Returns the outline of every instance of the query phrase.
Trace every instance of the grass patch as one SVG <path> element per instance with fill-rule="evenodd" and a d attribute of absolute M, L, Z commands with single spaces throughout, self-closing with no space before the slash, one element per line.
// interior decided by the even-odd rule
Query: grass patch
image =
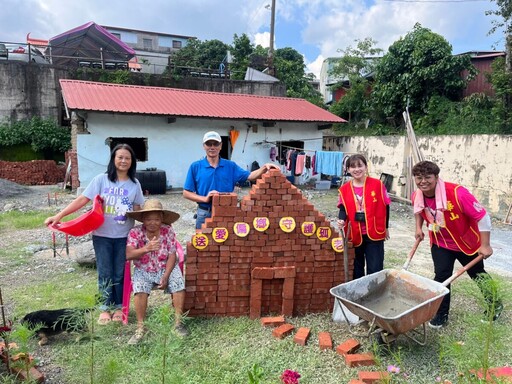
<path fill-rule="evenodd" d="M 190 336 L 183 339 L 176 336 L 172 329 L 172 312 L 167 319 L 165 311 L 170 309 L 169 296 L 156 293 L 150 298 L 147 324 L 151 331 L 139 345 L 130 346 L 126 343 L 135 330 L 135 315 L 133 309 L 127 327 L 112 323 L 106 326 L 96 326 L 97 312 L 91 313 L 89 329 L 94 336 L 94 341 L 77 342 L 74 335 L 59 335 L 52 342 L 52 363 L 62 367 L 66 382 L 79 383 L 198 383 L 248 383 L 248 374 L 256 363 L 263 371 L 261 383 L 278 384 L 283 370 L 291 369 L 301 374 L 300 383 L 341 383 L 357 377 L 358 368 L 346 368 L 342 357 L 334 351 L 320 351 L 318 347 L 318 332 L 330 331 L 335 346 L 351 336 L 346 325 L 331 322 L 331 312 L 286 319 L 296 327 L 309 327 L 312 334 L 306 347 L 296 345 L 291 336 L 279 341 L 272 336 L 272 329 L 261 327 L 259 320 L 243 318 L 186 318 Z M 420 346 L 401 335 L 395 343 L 377 349 L 378 366 L 371 369 L 386 369 L 390 365 L 400 367 L 400 374 L 393 374 L 393 383 L 433 383 L 437 377 L 456 381 L 458 372 L 469 367 L 466 362 L 478 363 L 478 344 L 483 340 L 475 336 L 482 333 L 480 319 L 482 313 L 475 284 L 469 278 L 462 278 L 453 285 L 452 306 L 449 326 L 438 331 L 427 329 L 427 345 Z M 74 307 L 92 302 L 96 289 L 96 271 L 78 268 L 75 272 L 50 274 L 44 282 L 13 290 L 8 296 L 15 297 L 15 307 L 18 318 L 30 310 L 48 308 Z M 488 353 L 492 367 L 509 364 L 511 354 L 506 346 L 512 342 L 512 323 L 505 316 L 493 328 L 492 346 Z M 374 352 L 369 339 L 357 337 L 362 345 L 361 352 Z M 451 353 L 452 349 L 462 343 L 469 346 L 457 354 Z M 506 293 L 512 286 L 510 282 L 499 281 Z M 31 350 L 38 350 L 34 340 Z"/>
<path fill-rule="evenodd" d="M 14 289 L 9 293 L 14 299 L 16 307 L 15 313 L 20 317 L 36 308 L 39 309 L 52 309 L 82 307 L 93 307 L 95 304 L 95 297 L 97 290 L 97 275 L 95 270 L 82 268 L 78 267 L 74 272 L 62 272 L 48 273 L 45 280 L 19 288 Z"/>
<path fill-rule="evenodd" d="M 0 248 L 0 277 L 10 273 L 14 269 L 21 266 L 25 265 L 29 263 L 32 256 L 33 256 L 33 252 L 27 251 L 23 243 L 12 243 L 4 248 Z"/>
<path fill-rule="evenodd" d="M 8 229 L 27 230 L 39 228 L 43 227 L 45 219 L 54 214 L 44 211 L 25 211 L 14 210 L 0 213 L 0 231 Z M 69 215 L 61 222 L 65 222 L 73 219 L 79 216 L 81 214 L 76 212 Z"/>
<path fill-rule="evenodd" d="M 26 229 L 34 229 L 42 226 L 45 219 L 49 216 L 47 212 L 41 211 L 28 211 L 24 212 L 22 211 L 14 210 L 11 211 L 0 213 L 0 230 L 11 229 L 25 230 Z"/>
<path fill-rule="evenodd" d="M 68 383 L 178 383 L 197 384 L 249 383 L 248 373 L 254 371 L 255 364 L 262 369 L 260 384 L 281 384 L 280 377 L 284 370 L 289 369 L 300 372 L 300 384 L 323 384 L 346 383 L 357 377 L 358 368 L 347 368 L 342 357 L 334 351 L 320 351 L 318 345 L 318 332 L 329 331 L 335 347 L 352 336 L 346 324 L 332 323 L 332 316 L 330 312 L 286 319 L 297 328 L 306 327 L 311 328 L 311 336 L 306 347 L 296 345 L 291 335 L 280 341 L 272 337 L 272 329 L 261 327 L 259 320 L 243 318 L 186 318 L 190 336 L 184 339 L 178 338 L 172 330 L 173 322 L 169 296 L 155 292 L 150 296 L 147 322 L 150 332 L 140 345 L 130 346 L 126 343 L 135 331 L 135 313 L 132 306 L 129 325 L 112 324 L 105 326 L 96 325 L 98 311 L 93 311 L 88 319 L 89 329 L 80 342 L 74 334 L 58 335 L 42 350 L 34 338 L 29 341 L 29 351 L 44 353 L 44 366 L 61 367 L 60 381 Z M 457 374 L 486 361 L 492 366 L 509 365 L 512 360 L 512 352 L 506 347 L 512 343 L 512 322 L 509 315 L 512 282 L 498 278 L 504 299 L 505 312 L 493 328 L 482 328 L 480 321 L 483 311 L 479 288 L 464 274 L 452 286 L 452 301 L 449 325 L 438 331 L 428 329 L 426 346 L 420 346 L 401 335 L 394 344 L 375 348 L 367 338 L 356 337 L 362 344 L 361 352 L 377 352 L 378 365 L 363 370 L 386 370 L 389 365 L 400 367 L 400 373 L 392 374 L 392 383 L 432 384 L 438 377 L 457 383 L 470 383 L 468 377 L 459 378 Z M 20 230 L 19 243 L 10 243 L 6 249 L 0 249 L 0 280 L 4 302 L 12 314 L 8 317 L 15 320 L 36 309 L 92 306 L 97 289 L 97 272 L 93 269 L 79 268 L 64 257 L 51 268 L 41 262 L 33 263 L 33 253 L 25 250 L 27 243 L 21 243 L 24 234 Z M 328 217 L 336 218 L 336 210 L 332 194 L 313 191 L 318 196 L 319 205 Z M 387 268 L 401 268 L 407 255 L 388 246 L 384 262 Z M 487 361 L 479 355 L 486 340 L 491 340 Z M 0 372 L 0 383 L 15 383 L 9 378 L 4 378 Z M 37 227 L 49 215 L 42 212 Z M 13 278 L 24 282 L 10 285 Z M 3 225 L 3 213 L 0 219 Z"/>

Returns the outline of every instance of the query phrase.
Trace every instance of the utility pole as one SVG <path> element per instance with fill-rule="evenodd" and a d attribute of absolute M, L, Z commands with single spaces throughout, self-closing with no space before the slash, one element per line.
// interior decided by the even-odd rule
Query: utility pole
<path fill-rule="evenodd" d="M 270 37 L 270 41 L 268 55 L 268 74 L 272 76 L 275 76 L 274 58 L 274 34 L 275 16 L 275 12 L 276 0 L 272 0 L 271 11 Z"/>

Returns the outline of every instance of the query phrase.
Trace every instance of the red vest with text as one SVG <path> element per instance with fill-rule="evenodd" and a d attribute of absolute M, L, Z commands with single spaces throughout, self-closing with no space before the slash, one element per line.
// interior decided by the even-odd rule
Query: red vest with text
<path fill-rule="evenodd" d="M 363 204 L 365 215 L 367 234 L 370 239 L 375 241 L 380 240 L 384 240 L 386 235 L 386 205 L 384 201 L 382 181 L 367 176 L 363 188 Z M 352 182 L 347 182 L 339 188 L 341 199 L 347 213 L 347 217 L 345 231 L 350 220 L 351 228 L 351 240 L 355 247 L 360 246 L 362 242 L 361 222 L 355 221 L 355 213 L 360 209 L 357 205 L 355 194 L 353 189 Z"/>
<path fill-rule="evenodd" d="M 467 255 L 472 255 L 476 253 L 480 247 L 481 244 L 480 235 L 477 222 L 466 215 L 462 211 L 460 203 L 458 200 L 456 191 L 460 186 L 453 183 L 445 182 L 448 209 L 443 212 L 446 226 L 445 229 L 461 251 Z M 433 231 L 429 231 L 431 245 L 437 243 L 440 247 L 442 242 L 436 242 Z M 420 214 L 426 222 L 428 220 L 424 210 Z M 422 193 L 417 190 L 415 193 Z"/>

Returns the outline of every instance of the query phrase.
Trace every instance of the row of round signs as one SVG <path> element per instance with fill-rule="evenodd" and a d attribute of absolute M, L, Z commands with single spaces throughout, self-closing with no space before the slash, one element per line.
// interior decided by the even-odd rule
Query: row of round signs
<path fill-rule="evenodd" d="M 303 222 L 301 225 L 301 231 L 303 235 L 308 236 L 316 235 L 319 240 L 326 241 L 331 238 L 332 230 L 330 227 L 316 227 L 315 222 Z M 286 233 L 290 233 L 294 231 L 296 227 L 296 223 L 294 217 L 282 217 L 279 222 L 279 226 L 282 231 Z M 212 232 L 212 238 L 217 243 L 223 243 L 228 239 L 229 233 L 228 229 L 223 227 L 215 227 Z M 233 231 L 235 235 L 241 238 L 246 237 L 249 233 L 251 229 L 250 224 L 243 222 L 238 222 L 233 225 Z M 193 236 L 192 243 L 195 248 L 201 250 L 207 247 L 209 243 L 208 237 L 204 234 L 198 233 Z M 270 227 L 270 220 L 266 217 L 256 217 L 253 221 L 253 226 L 256 231 L 264 232 Z M 343 252 L 344 248 L 344 240 L 341 236 L 331 239 L 331 244 L 334 251 L 339 252 Z"/>

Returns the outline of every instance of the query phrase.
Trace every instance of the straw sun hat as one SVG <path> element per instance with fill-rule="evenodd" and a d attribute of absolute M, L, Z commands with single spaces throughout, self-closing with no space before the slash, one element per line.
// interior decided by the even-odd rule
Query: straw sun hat
<path fill-rule="evenodd" d="M 151 212 L 163 212 L 163 218 L 162 222 L 169 225 L 179 219 L 180 215 L 175 212 L 163 209 L 163 205 L 159 200 L 155 199 L 148 199 L 144 204 L 141 210 L 132 212 L 127 212 L 127 216 L 143 223 L 143 217 L 144 213 Z"/>

